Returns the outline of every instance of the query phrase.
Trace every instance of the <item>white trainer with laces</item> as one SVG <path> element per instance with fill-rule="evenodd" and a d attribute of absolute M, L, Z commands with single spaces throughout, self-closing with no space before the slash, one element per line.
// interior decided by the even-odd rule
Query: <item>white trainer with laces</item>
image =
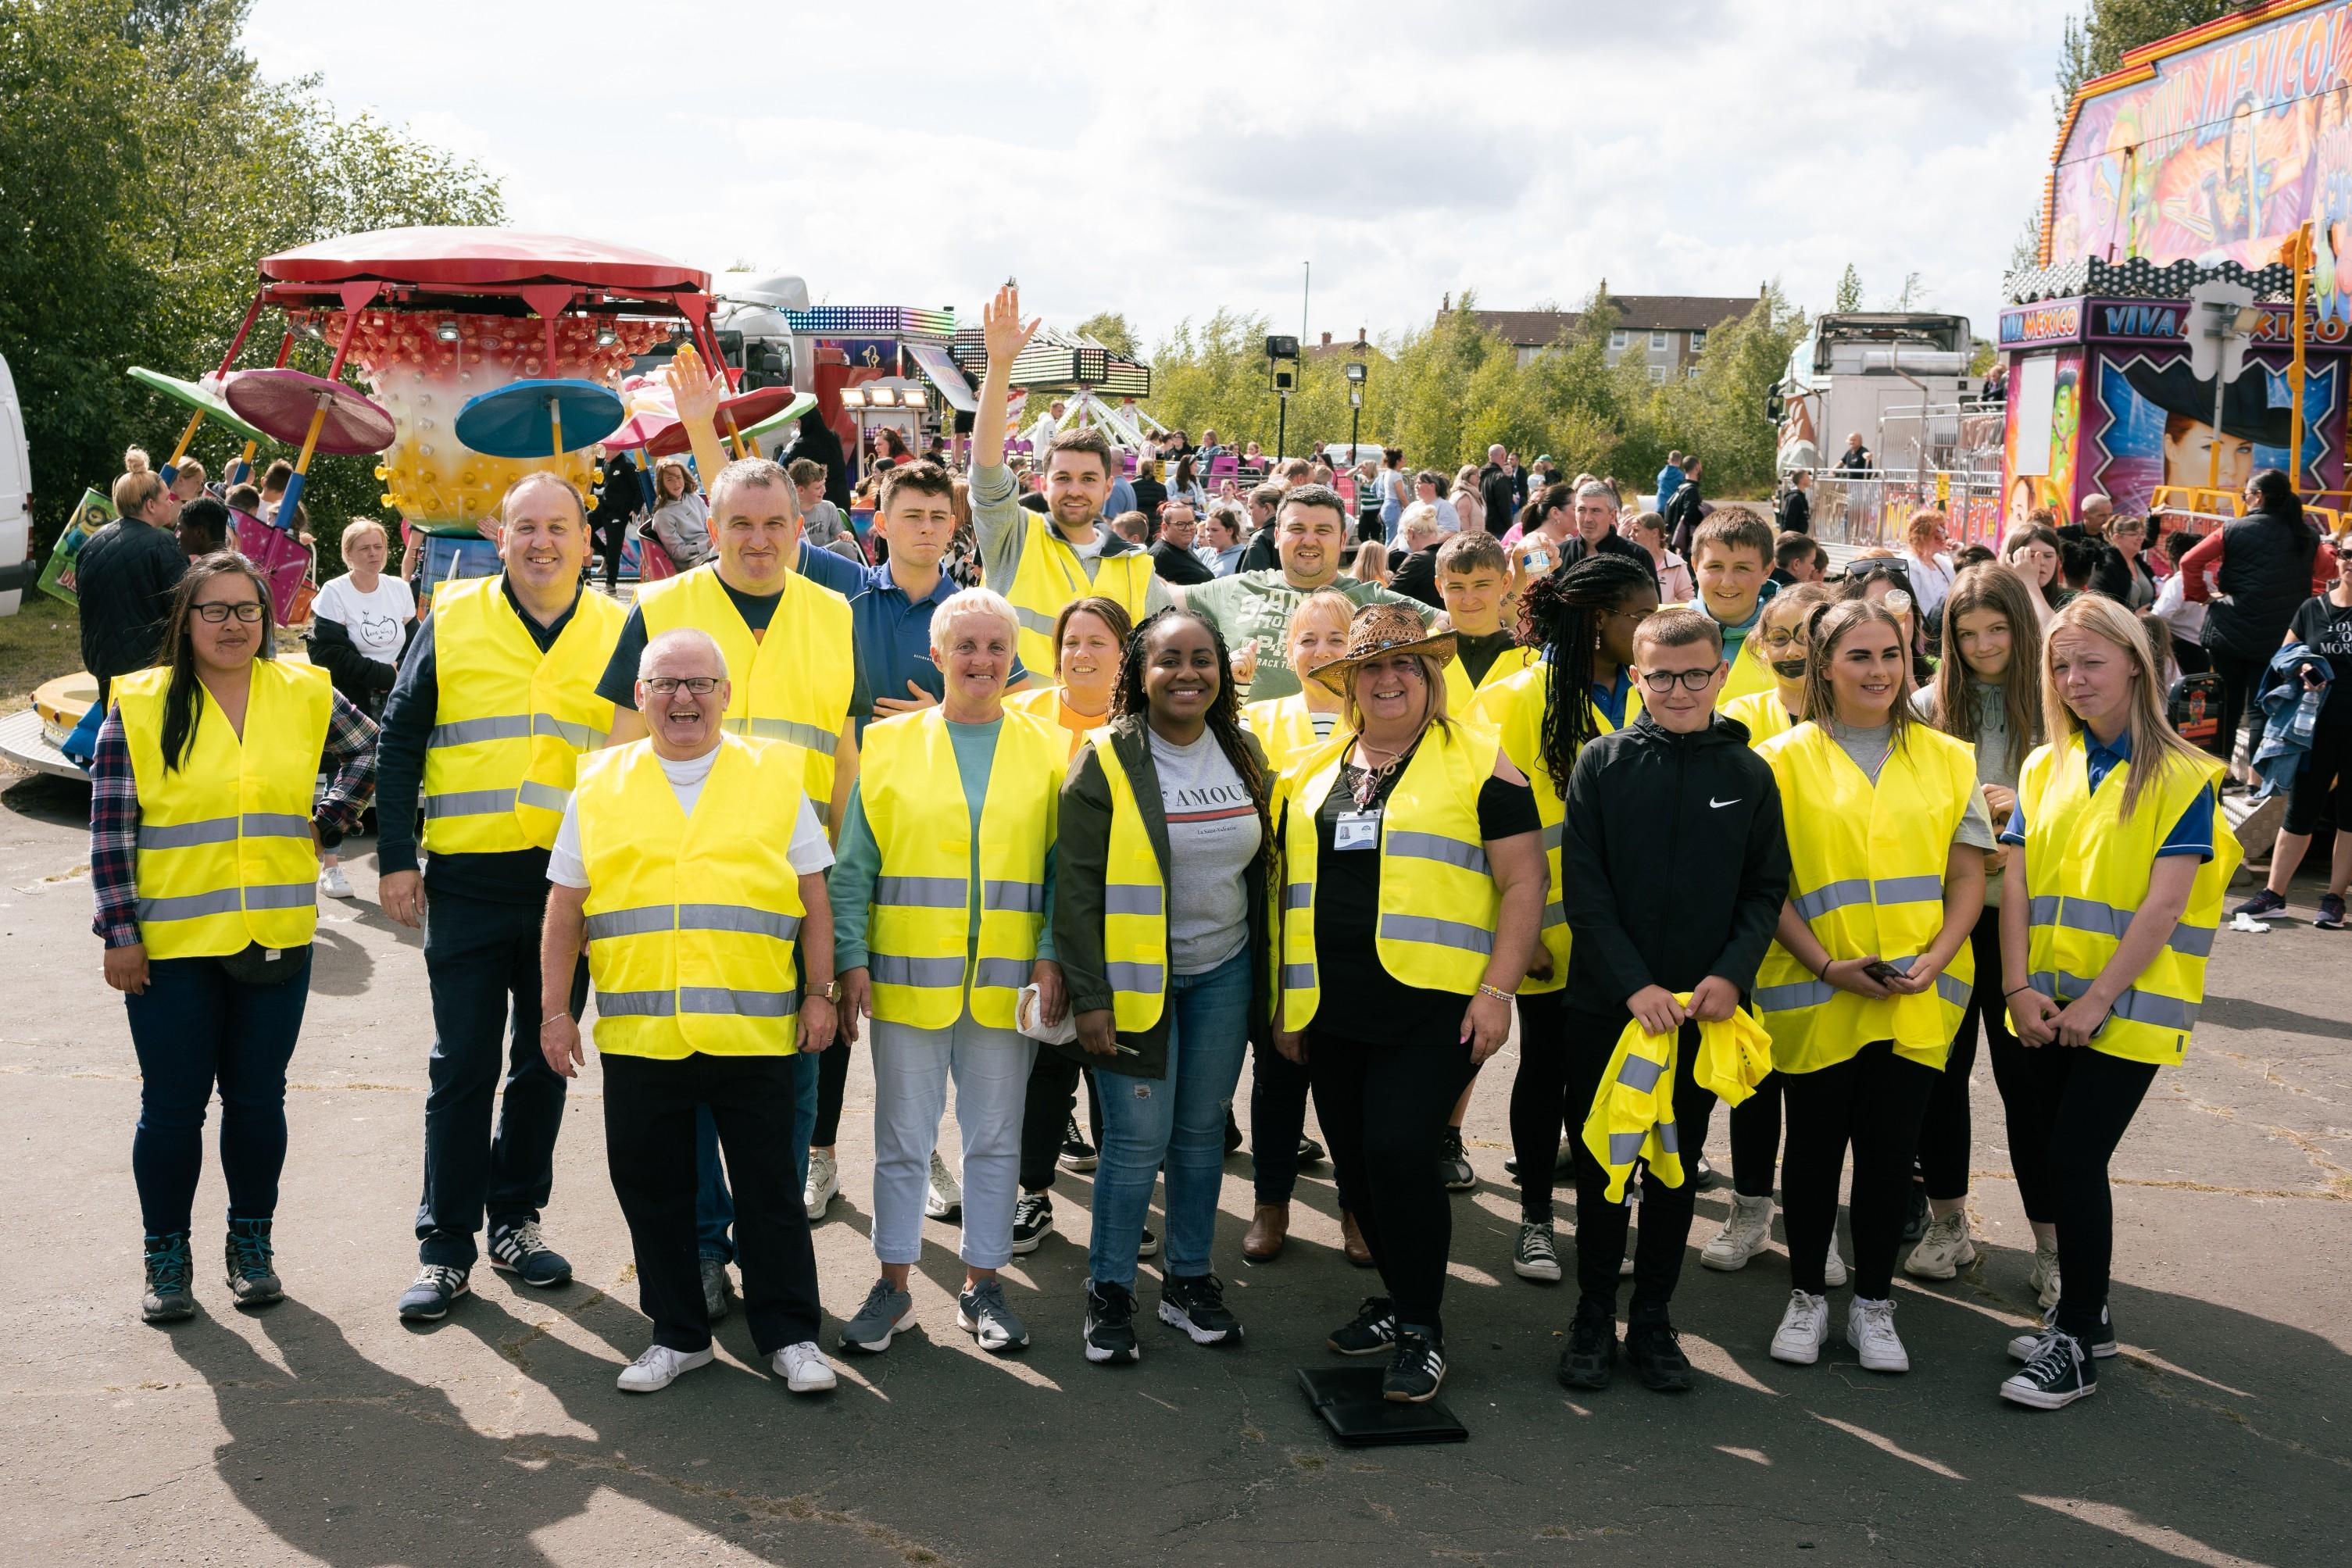
<path fill-rule="evenodd" d="M 2028 1284 L 2037 1291 L 2037 1304 L 2046 1312 L 2057 1307 L 2061 1291 L 2061 1279 L 2057 1250 L 2054 1246 L 2046 1249 L 2037 1242 L 2033 1262 L 2029 1272 Z"/>
<path fill-rule="evenodd" d="M 652 1393 L 667 1387 L 681 1374 L 711 1364 L 716 1353 L 711 1345 L 696 1352 L 685 1352 L 656 1344 L 650 1346 L 618 1375 L 616 1382 L 620 1391 L 633 1393 Z"/>
<path fill-rule="evenodd" d="M 1769 1196 L 1752 1197 L 1735 1194 L 1732 1210 L 1718 1233 L 1702 1248 L 1700 1261 L 1707 1268 L 1722 1271 L 1738 1271 L 1767 1247 L 1775 1204 Z"/>
<path fill-rule="evenodd" d="M 337 864 L 323 868 L 319 878 L 319 891 L 326 896 L 340 899 L 351 899 L 356 895 L 341 866 Z"/>
<path fill-rule="evenodd" d="M 1965 1211 L 1931 1218 L 1925 1233 L 1904 1261 L 1905 1271 L 1914 1277 L 1942 1281 L 1954 1279 L 1959 1269 L 1976 1262 L 1978 1253 L 1969 1236 Z"/>
<path fill-rule="evenodd" d="M 830 1391 L 837 1387 L 837 1376 L 829 1361 L 814 1341 L 803 1341 L 782 1347 L 772 1356 L 772 1369 L 784 1380 L 789 1390 L 796 1395 Z"/>
<path fill-rule="evenodd" d="M 1866 1301 L 1857 1297 L 1851 1301 L 1844 1337 L 1857 1352 L 1864 1369 L 1888 1374 L 1908 1373 L 1910 1363 L 1894 1324 L 1895 1304 L 1892 1300 Z"/>
<path fill-rule="evenodd" d="M 830 1202 L 839 1190 L 837 1160 L 834 1150 L 812 1148 L 809 1155 L 807 1181 L 804 1188 L 803 1202 L 807 1218 L 813 1223 L 824 1219 Z"/>
<path fill-rule="evenodd" d="M 1833 1229 L 1824 1259 L 1823 1276 L 1825 1286 L 1831 1289 L 1843 1288 L 1849 1281 L 1849 1271 L 1839 1249 L 1837 1238 Z"/>
<path fill-rule="evenodd" d="M 1825 1297 L 1797 1290 L 1792 1291 L 1783 1317 L 1771 1343 L 1769 1354 L 1773 1359 L 1791 1364 L 1809 1365 L 1815 1364 L 1827 1339 L 1828 1308 Z"/>
<path fill-rule="evenodd" d="M 946 1221 L 960 1220 L 962 1205 L 962 1194 L 960 1185 L 935 1148 L 930 1158 L 929 1186 L 923 1208 L 927 1218 Z"/>

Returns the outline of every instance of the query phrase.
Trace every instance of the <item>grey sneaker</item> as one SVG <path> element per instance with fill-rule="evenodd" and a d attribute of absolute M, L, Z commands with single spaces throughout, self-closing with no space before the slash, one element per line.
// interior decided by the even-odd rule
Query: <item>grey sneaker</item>
<path fill-rule="evenodd" d="M 878 1354 L 887 1349 L 895 1333 L 911 1328 L 916 1321 L 910 1291 L 894 1289 L 887 1280 L 877 1280 L 856 1316 L 842 1329 L 841 1341 L 842 1349 Z"/>
<path fill-rule="evenodd" d="M 721 1260 L 705 1257 L 699 1260 L 701 1287 L 708 1321 L 714 1323 L 724 1318 L 730 1310 L 730 1284 L 725 1262 Z"/>
<path fill-rule="evenodd" d="M 1030 1339 L 1024 1325 L 1005 1301 L 1001 1280 L 992 1277 L 964 1290 L 959 1296 L 957 1320 L 958 1327 L 973 1335 L 981 1349 L 999 1354 L 1027 1346 Z"/>

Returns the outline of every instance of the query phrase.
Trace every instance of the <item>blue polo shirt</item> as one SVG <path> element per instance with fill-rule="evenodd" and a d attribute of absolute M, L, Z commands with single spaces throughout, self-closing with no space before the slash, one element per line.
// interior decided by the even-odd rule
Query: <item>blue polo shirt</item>
<path fill-rule="evenodd" d="M 934 611 L 961 587 L 943 572 L 929 595 L 914 601 L 896 583 L 887 562 L 858 570 L 859 586 L 850 595 L 855 648 L 859 667 L 859 703 L 853 710 L 861 730 L 876 716 L 872 697 L 907 698 L 908 681 L 936 699 L 944 697 L 944 682 L 930 653 L 930 627 Z M 1007 686 L 1019 685 L 1027 674 L 1016 653 Z"/>
<path fill-rule="evenodd" d="M 2192 854 L 2210 861 L 2214 853 L 2213 817 L 2215 806 L 2213 791 L 2208 788 L 2185 809 L 2157 852 L 2157 857 Z M 2129 729 L 2120 732 L 2112 744 L 2103 744 L 2085 733 L 2087 788 L 2094 794 L 2116 767 L 2128 760 L 2132 752 Z M 2026 840 L 2026 821 L 2021 799 L 2000 837 L 2001 842 L 2022 846 Z"/>

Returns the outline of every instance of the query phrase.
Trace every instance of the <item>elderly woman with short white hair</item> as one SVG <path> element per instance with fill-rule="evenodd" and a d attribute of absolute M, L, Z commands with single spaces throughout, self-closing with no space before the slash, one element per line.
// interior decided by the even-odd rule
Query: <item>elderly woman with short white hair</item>
<path fill-rule="evenodd" d="M 984 1350 L 1002 1354 L 1026 1345 L 1028 1332 L 1005 1301 L 998 1270 L 1011 1259 L 1021 1130 L 1035 1044 L 1014 1027 L 1019 991 L 1034 983 L 1045 1024 L 1064 1016 L 1062 980 L 1050 942 L 1051 858 L 1068 742 L 1056 727 L 1003 706 L 1019 626 L 1002 594 L 976 587 L 950 595 L 931 617 L 931 651 L 946 686 L 940 705 L 872 724 L 864 734 L 860 775 L 846 805 L 833 878 L 840 1016 L 847 1039 L 870 1018 L 877 1117 L 872 1241 L 882 1272 L 842 1336 L 843 1349 L 877 1354 L 916 1319 L 908 1280 L 919 1253 L 928 1172 L 952 1077 L 962 1149 L 961 1257 L 967 1268 L 956 1321 Z"/>

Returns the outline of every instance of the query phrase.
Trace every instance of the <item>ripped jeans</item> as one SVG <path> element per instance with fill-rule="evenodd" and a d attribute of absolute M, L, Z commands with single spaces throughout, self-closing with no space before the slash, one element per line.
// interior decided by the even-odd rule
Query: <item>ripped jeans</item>
<path fill-rule="evenodd" d="M 1103 1120 L 1094 1191 L 1088 1268 L 1091 1281 L 1134 1289 L 1139 1242 L 1158 1173 L 1164 1163 L 1167 1179 L 1165 1274 L 1172 1277 L 1207 1275 L 1223 1173 L 1226 1115 L 1244 1061 L 1252 985 L 1251 956 L 1247 948 L 1206 973 L 1171 977 L 1166 1078 L 1138 1078 L 1097 1066 Z"/>

